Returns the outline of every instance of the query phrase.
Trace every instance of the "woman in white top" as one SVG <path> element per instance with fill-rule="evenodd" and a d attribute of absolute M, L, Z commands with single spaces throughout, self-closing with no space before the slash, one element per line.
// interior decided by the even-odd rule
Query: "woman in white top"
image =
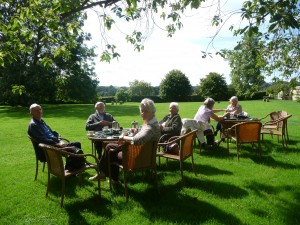
<path fill-rule="evenodd" d="M 207 98 L 204 102 L 202 106 L 200 106 L 195 116 L 194 115 L 194 120 L 195 120 L 199 123 L 199 127 L 200 126 L 198 130 L 197 135 L 199 141 L 202 146 L 205 145 L 204 134 L 204 130 L 208 129 L 210 125 L 209 126 L 209 122 L 210 118 L 218 122 L 222 120 L 223 120 L 226 115 L 220 116 L 219 116 L 214 113 L 220 112 L 225 110 L 221 109 L 213 109 L 215 103 L 214 99 L 210 98 Z"/>

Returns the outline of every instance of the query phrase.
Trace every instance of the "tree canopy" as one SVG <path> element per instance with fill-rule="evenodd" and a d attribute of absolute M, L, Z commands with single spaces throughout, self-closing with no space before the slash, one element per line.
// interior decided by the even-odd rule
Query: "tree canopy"
<path fill-rule="evenodd" d="M 55 1 L 49 0 L 9 0 L 0 3 L 0 50 L 1 86 L 5 86 L 6 96 L 9 92 L 6 87 L 11 86 L 11 93 L 18 94 L 30 93 L 30 89 L 36 85 L 45 82 L 46 86 L 33 94 L 37 96 L 42 96 L 46 93 L 45 99 L 56 99 L 59 93 L 57 83 L 60 82 L 60 87 L 64 87 L 66 80 L 71 73 L 58 63 L 69 61 L 79 65 L 85 65 L 81 74 L 88 75 L 91 80 L 92 72 L 87 61 L 92 55 L 91 51 L 84 60 L 77 58 L 74 51 L 82 41 L 77 38 L 89 38 L 81 36 L 83 22 L 86 18 L 85 10 L 98 7 L 99 26 L 104 44 L 103 52 L 100 57 L 102 61 L 109 61 L 120 56 L 117 51 L 117 46 L 108 40 L 106 33 L 121 20 L 137 24 L 136 29 L 126 35 L 126 40 L 138 51 L 142 50 L 144 41 L 151 33 L 151 29 L 155 26 L 164 27 L 167 35 L 171 37 L 178 30 L 182 28 L 182 17 L 188 9 L 199 9 L 204 3 L 221 5 L 221 0 L 216 1 L 212 0 L 207 1 L 203 0 L 160 0 L 146 1 L 128 0 L 124 1 L 114 0 L 89 1 L 85 0 L 59 0 Z M 243 35 L 256 36 L 262 44 L 261 57 L 266 63 L 262 69 L 264 74 L 285 77 L 299 76 L 300 60 L 299 50 L 300 4 L 298 0 L 281 1 L 263 0 L 249 0 L 243 2 L 243 7 L 237 11 L 232 11 L 225 15 L 222 11 L 222 7 L 218 7 L 212 19 L 212 24 L 221 28 L 228 18 L 234 14 L 241 14 L 241 20 L 248 21 L 245 26 L 230 28 L 234 35 Z M 24 80 L 30 80 L 33 75 L 36 81 L 31 86 L 25 85 Z M 57 76 L 64 76 L 59 80 Z M 91 86 L 94 81 L 90 80 Z"/>
<path fill-rule="evenodd" d="M 205 78 L 200 79 L 200 84 L 198 90 L 198 94 L 204 97 L 205 98 L 210 97 L 217 101 L 225 100 L 228 99 L 229 94 L 228 92 L 228 88 L 224 76 L 214 72 L 210 72 Z"/>
<path fill-rule="evenodd" d="M 191 95 L 193 90 L 189 80 L 187 76 L 179 70 L 171 70 L 165 77 L 161 82 L 160 85 L 160 89 L 159 94 L 163 99 L 171 101 L 184 101 L 188 99 L 189 95 Z"/>

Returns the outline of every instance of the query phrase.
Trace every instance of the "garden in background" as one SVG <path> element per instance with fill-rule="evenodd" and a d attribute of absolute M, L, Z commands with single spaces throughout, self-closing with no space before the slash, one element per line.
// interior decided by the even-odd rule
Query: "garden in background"
<path fill-rule="evenodd" d="M 255 147 L 252 151 L 251 145 L 243 145 L 239 161 L 237 160 L 235 144 L 230 144 L 230 156 L 227 155 L 226 143 L 221 143 L 218 149 L 208 148 L 199 154 L 199 145 L 195 146 L 194 153 L 197 176 L 193 173 L 190 159 L 186 160 L 184 164 L 185 185 L 181 181 L 179 163 L 170 160 L 167 167 L 164 159 L 158 169 L 158 180 L 161 193 L 157 192 L 150 174 L 146 173 L 144 177 L 138 173 L 129 178 L 129 200 L 126 204 L 123 188 L 116 189 L 114 193 L 110 192 L 108 181 L 101 182 L 101 199 L 97 194 L 97 182 L 92 182 L 87 179 L 94 174 L 92 170 L 84 173 L 83 187 L 79 185 L 78 177 L 67 178 L 64 205 L 63 209 L 59 207 L 61 192 L 61 182 L 57 177 L 51 176 L 51 183 L 48 199 L 45 198 L 47 179 L 47 167 L 43 173 L 40 165 L 38 179 L 34 182 L 35 168 L 35 157 L 32 145 L 27 135 L 27 128 L 30 118 L 28 107 L 20 107 L 0 106 L 0 114 L 1 132 L 0 141 L 1 147 L 0 194 L 0 224 L 181 224 L 254 224 L 291 225 L 300 224 L 300 140 L 299 132 L 300 126 L 300 104 L 295 101 L 273 100 L 266 102 L 258 101 L 239 101 L 245 111 L 253 118 L 261 118 L 273 111 L 284 110 L 293 115 L 288 121 L 288 127 L 289 135 L 288 148 L 283 150 L 281 142 L 277 143 L 277 138 L 265 135 L 262 145 L 262 159 Z M 45 122 L 52 128 L 71 141 L 81 141 L 84 153 L 91 153 L 91 143 L 87 138 L 85 123 L 89 115 L 95 111 L 93 104 L 55 105 L 46 105 L 42 104 Z M 120 105 L 107 104 L 106 111 L 112 114 L 122 127 L 130 127 L 132 121 L 136 120 L 141 124 L 138 103 L 130 102 Z M 196 102 L 181 102 L 179 113 L 182 118 L 192 118 L 202 103 Z M 156 116 L 158 120 L 162 119 L 168 112 L 169 103 L 156 103 L 157 111 Z M 216 103 L 215 108 L 226 108 L 229 103 L 225 102 Z M 213 120 L 212 125 L 217 125 Z"/>

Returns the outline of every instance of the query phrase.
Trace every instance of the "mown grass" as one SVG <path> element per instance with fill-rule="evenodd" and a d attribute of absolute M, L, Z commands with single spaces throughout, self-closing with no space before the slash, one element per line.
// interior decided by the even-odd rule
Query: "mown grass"
<path fill-rule="evenodd" d="M 294 116 L 288 121 L 290 142 L 288 149 L 283 150 L 280 143 L 270 137 L 266 137 L 262 145 L 263 155 L 260 160 L 255 149 L 251 150 L 250 146 L 244 145 L 238 162 L 236 158 L 235 146 L 231 144 L 229 157 L 226 151 L 226 144 L 222 143 L 218 149 L 208 149 L 200 153 L 197 145 L 195 149 L 195 162 L 198 176 L 193 175 L 190 159 L 184 163 L 185 185 L 181 182 L 178 163 L 169 161 L 167 168 L 164 159 L 158 170 L 158 177 L 161 193 L 157 193 L 150 176 L 142 177 L 138 174 L 130 178 L 129 191 L 129 203 L 125 202 L 122 189 L 118 189 L 115 193 L 111 193 L 107 182 L 102 182 L 102 198 L 97 197 L 96 184 L 87 180 L 89 176 L 94 175 L 92 171 L 84 174 L 84 186 L 80 187 L 77 177 L 67 179 L 66 193 L 64 208 L 59 207 L 61 192 L 61 181 L 52 176 L 49 197 L 45 199 L 45 193 L 47 181 L 47 173 L 39 170 L 38 180 L 34 182 L 35 164 L 35 158 L 32 146 L 27 136 L 27 128 L 30 118 L 27 108 L 0 106 L 0 116 L 1 130 L 0 143 L 1 147 L 0 194 L 0 224 L 277 224 L 300 225 L 300 152 L 299 148 L 300 104 L 292 101 L 273 101 L 269 102 L 257 101 L 241 101 L 244 110 L 254 117 L 259 118 L 274 110 L 285 110 Z M 44 118 L 49 125 L 63 136 L 74 141 L 81 141 L 85 153 L 91 152 L 91 144 L 86 137 L 85 124 L 86 119 L 94 110 L 93 105 L 42 105 L 44 110 Z M 134 119 L 141 123 L 138 107 L 138 103 L 126 103 L 122 105 L 107 105 L 107 111 L 113 114 L 123 127 L 128 127 Z M 180 113 L 182 118 L 192 118 L 201 103 L 180 103 Z M 157 119 L 161 118 L 168 112 L 168 103 L 157 104 Z M 216 108 L 225 108 L 229 102 L 216 103 Z"/>

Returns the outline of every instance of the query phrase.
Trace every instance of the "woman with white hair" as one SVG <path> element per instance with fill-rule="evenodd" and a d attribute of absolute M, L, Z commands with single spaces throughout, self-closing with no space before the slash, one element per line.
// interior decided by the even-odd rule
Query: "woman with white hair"
<path fill-rule="evenodd" d="M 133 136 L 127 136 L 130 134 L 127 132 L 123 134 L 124 135 L 119 137 L 119 143 L 109 143 L 106 147 L 103 155 L 100 161 L 100 168 L 101 172 L 100 174 L 102 181 L 108 174 L 108 160 L 115 162 L 122 163 L 122 152 L 120 147 L 125 143 L 130 143 L 136 145 L 141 145 L 147 142 L 152 141 L 158 141 L 160 136 L 160 128 L 157 120 L 155 117 L 156 107 L 155 109 L 154 102 L 150 99 L 146 98 L 141 101 L 139 108 L 141 116 L 143 120 L 143 124 L 140 131 L 139 131 Z M 111 170 L 112 180 L 118 182 L 119 169 L 116 165 L 112 165 Z M 97 180 L 97 175 L 89 179 L 91 180 Z M 108 157 L 108 152 L 111 151 L 110 156 L 111 156 L 110 160 Z"/>
<path fill-rule="evenodd" d="M 179 110 L 179 104 L 176 102 L 171 102 L 169 106 L 169 114 L 164 117 L 159 123 L 161 131 L 161 135 L 163 135 L 163 140 L 159 140 L 162 142 L 166 141 L 171 137 L 175 136 L 179 136 L 181 132 L 182 126 L 182 121 L 180 115 L 178 114 Z"/>
<path fill-rule="evenodd" d="M 237 117 L 238 115 L 238 114 L 242 113 L 242 107 L 239 103 L 238 105 L 238 98 L 237 96 L 233 96 L 229 99 L 230 103 L 225 111 L 226 113 L 225 117 Z M 214 135 L 217 136 L 218 131 L 221 130 L 221 125 L 222 124 L 218 123 L 215 130 Z M 225 140 L 224 135 L 222 135 L 222 140 Z"/>
<path fill-rule="evenodd" d="M 204 135 L 204 131 L 208 129 L 209 129 L 210 125 L 208 124 L 210 120 L 210 118 L 218 122 L 224 119 L 225 115 L 223 116 L 219 116 L 214 113 L 216 113 L 225 110 L 217 109 L 213 109 L 215 103 L 214 99 L 210 98 L 207 98 L 204 102 L 202 106 L 200 106 L 195 116 L 194 115 L 194 120 L 196 120 L 197 121 L 199 125 L 198 132 L 196 133 L 199 141 L 202 147 L 204 147 L 206 143 L 205 144 Z"/>

